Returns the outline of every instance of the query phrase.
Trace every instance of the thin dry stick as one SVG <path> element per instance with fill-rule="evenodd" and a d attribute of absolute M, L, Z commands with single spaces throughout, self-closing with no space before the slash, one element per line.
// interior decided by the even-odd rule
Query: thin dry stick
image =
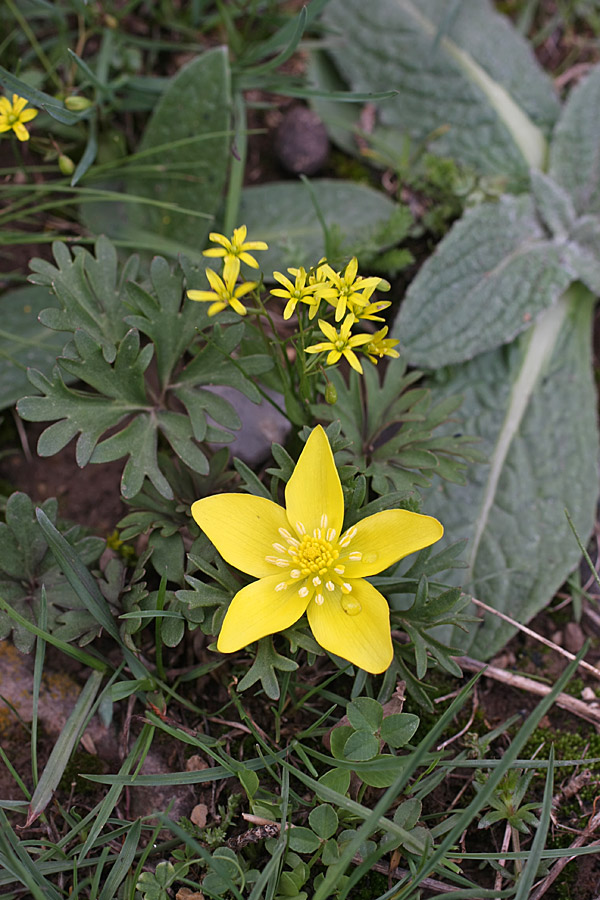
<path fill-rule="evenodd" d="M 493 608 L 473 597 L 470 598 L 473 604 L 494 615 L 508 622 L 515 627 L 540 642 L 572 661 L 577 657 L 573 654 L 529 628 L 519 623 L 509 616 Z M 596 678 L 600 679 L 600 670 L 583 660 L 579 661 L 579 667 L 583 668 L 593 674 Z"/>
<path fill-rule="evenodd" d="M 504 870 L 506 865 L 506 859 L 503 858 L 498 860 L 499 868 L 495 876 L 494 890 L 500 891 L 502 887 L 502 881 L 505 874 Z M 512 829 L 510 824 L 507 820 L 501 850 L 501 852 L 506 852 L 509 846 Z"/>
<path fill-rule="evenodd" d="M 459 666 L 468 671 L 477 672 L 485 670 L 485 676 L 525 691 L 542 696 L 549 694 L 552 688 L 524 676 L 515 674 L 491 665 L 486 664 L 468 657 L 454 657 Z M 600 732 L 600 708 L 595 707 L 564 693 L 559 693 L 554 701 L 558 706 L 583 719 L 592 723 Z"/>
<path fill-rule="evenodd" d="M 529 900 L 539 900 L 546 892 L 567 864 L 577 857 L 570 856 L 565 856 L 558 859 L 551 869 L 549 873 L 537 887 L 531 895 Z M 570 846 L 569 849 L 574 849 L 583 846 L 588 838 L 600 825 L 600 813 L 596 813 L 590 819 L 582 834 L 577 837 Z M 600 841 L 594 841 L 588 846 L 593 846 L 600 845 Z"/>

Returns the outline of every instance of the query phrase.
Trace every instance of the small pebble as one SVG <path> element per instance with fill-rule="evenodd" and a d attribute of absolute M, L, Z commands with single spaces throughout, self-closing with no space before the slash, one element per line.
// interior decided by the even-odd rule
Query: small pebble
<path fill-rule="evenodd" d="M 564 647 L 570 652 L 575 654 L 579 652 L 583 646 L 585 642 L 584 634 L 579 624 L 574 622 L 568 622 L 564 629 Z"/>
<path fill-rule="evenodd" d="M 314 112 L 306 107 L 298 105 L 293 107 L 285 113 L 276 131 L 274 149 L 280 163 L 287 171 L 296 174 L 314 175 L 324 167 L 329 155 L 329 141 L 324 124 Z"/>

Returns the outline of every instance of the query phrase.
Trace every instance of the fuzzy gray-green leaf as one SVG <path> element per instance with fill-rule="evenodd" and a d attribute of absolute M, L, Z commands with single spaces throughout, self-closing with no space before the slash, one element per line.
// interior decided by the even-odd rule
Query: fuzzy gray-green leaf
<path fill-rule="evenodd" d="M 532 320 L 554 303 L 577 275 L 570 265 L 565 240 L 549 237 L 537 218 L 532 200 L 527 196 L 516 197 L 507 195 L 498 204 L 485 204 L 467 212 L 438 246 L 412 283 L 392 331 L 393 336 L 400 339 L 403 351 L 411 364 L 433 368 L 464 361 L 509 341 L 530 325 Z"/>
<path fill-rule="evenodd" d="M 596 113 L 600 105 L 600 66 L 596 66 L 571 92 L 555 130 L 550 150 L 549 175 L 569 192 L 578 214 L 591 213 L 600 213 L 600 118 Z"/>
<path fill-rule="evenodd" d="M 525 623 L 547 604 L 579 560 L 579 549 L 564 515 L 567 508 L 583 541 L 587 539 L 595 519 L 598 437 L 595 415 L 596 399 L 591 367 L 590 330 L 593 298 L 582 285 L 574 285 L 532 330 L 508 348 L 478 356 L 474 361 L 452 370 L 443 391 L 465 395 L 461 411 L 465 428 L 479 434 L 490 464 L 471 467 L 466 487 L 444 484 L 426 494 L 424 509 L 440 519 L 452 540 L 467 538 L 467 572 L 448 577 L 491 606 Z M 501 648 L 515 629 L 495 617 L 486 615 L 483 625 L 466 636 L 456 629 L 451 642 L 487 659 Z"/>
<path fill-rule="evenodd" d="M 331 0 L 324 13 L 325 24 L 335 31 L 329 42 L 331 55 L 350 88 L 355 91 L 377 91 L 394 88 L 399 95 L 378 105 L 375 134 L 401 158 L 405 155 L 404 136 L 409 134 L 417 146 L 438 129 L 445 129 L 431 145 L 434 152 L 453 157 L 483 172 L 526 176 L 530 167 L 544 167 L 547 136 L 560 109 L 551 83 L 537 63 L 531 49 L 506 18 L 497 14 L 489 0 L 463 0 L 459 4 L 444 0 L 378 0 L 373 4 L 358 0 Z"/>
<path fill-rule="evenodd" d="M 230 129 L 231 104 L 229 67 L 226 49 L 219 47 L 206 52 L 183 67 L 171 81 L 162 95 L 146 128 L 138 152 L 144 153 L 143 163 L 154 165 L 145 176 L 138 173 L 127 178 L 127 189 L 129 193 L 176 204 L 182 208 L 205 214 L 203 218 L 150 205 L 138 205 L 128 208 L 131 224 L 156 235 L 179 243 L 182 250 L 186 247 L 200 249 L 204 244 L 212 219 L 220 207 L 229 160 L 231 138 Z"/>

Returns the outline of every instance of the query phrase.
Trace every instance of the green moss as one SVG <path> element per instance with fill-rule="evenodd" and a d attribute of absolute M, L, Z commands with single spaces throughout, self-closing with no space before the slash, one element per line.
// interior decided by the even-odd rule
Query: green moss
<path fill-rule="evenodd" d="M 95 783 L 87 780 L 81 776 L 89 774 L 97 775 L 106 773 L 106 765 L 99 757 L 92 754 L 81 751 L 76 751 L 65 768 L 63 775 L 59 783 L 58 790 L 69 792 L 73 783 L 75 783 L 75 789 L 80 794 L 97 794 L 99 786 Z"/>

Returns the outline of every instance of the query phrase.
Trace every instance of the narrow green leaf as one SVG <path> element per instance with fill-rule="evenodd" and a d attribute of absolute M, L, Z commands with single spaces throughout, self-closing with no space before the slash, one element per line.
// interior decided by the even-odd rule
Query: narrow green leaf
<path fill-rule="evenodd" d="M 132 825 L 121 848 L 117 859 L 104 882 L 104 885 L 99 896 L 99 900 L 113 900 L 117 893 L 117 890 L 126 877 L 129 870 L 135 858 L 141 834 L 142 819 L 137 819 Z"/>
<path fill-rule="evenodd" d="M 528 854 L 526 863 L 518 880 L 515 900 L 526 900 L 530 895 L 530 891 L 538 872 L 550 825 L 553 805 L 554 771 L 554 745 L 550 749 L 546 779 L 539 824 Z"/>
<path fill-rule="evenodd" d="M 94 671 L 90 675 L 67 721 L 58 738 L 34 792 L 29 806 L 26 827 L 30 826 L 44 810 L 50 801 L 68 763 L 72 753 L 77 744 L 101 684 L 103 675 Z"/>

